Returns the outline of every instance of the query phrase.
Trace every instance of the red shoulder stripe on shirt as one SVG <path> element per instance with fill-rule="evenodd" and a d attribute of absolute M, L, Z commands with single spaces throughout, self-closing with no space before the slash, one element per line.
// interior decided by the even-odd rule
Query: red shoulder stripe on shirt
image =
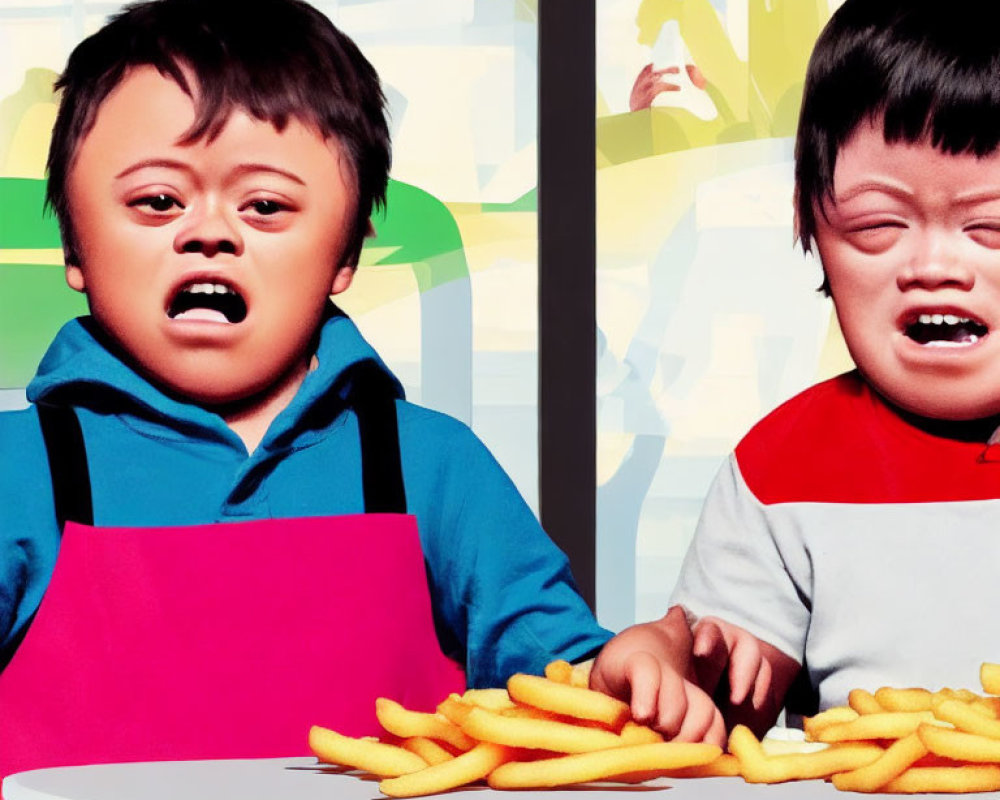
<path fill-rule="evenodd" d="M 951 434 L 945 422 L 933 432 L 907 418 L 883 400 L 855 371 L 816 385 L 783 404 L 757 424 L 736 447 L 736 457 L 742 475 L 752 493 L 761 503 L 808 502 L 852 503 L 939 502 L 1000 498 L 1000 461 L 984 459 L 985 441 L 964 441 Z"/>

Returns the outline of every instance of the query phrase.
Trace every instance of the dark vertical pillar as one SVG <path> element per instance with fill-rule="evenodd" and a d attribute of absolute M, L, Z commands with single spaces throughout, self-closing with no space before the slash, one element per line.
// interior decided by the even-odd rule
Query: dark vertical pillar
<path fill-rule="evenodd" d="M 586 600 L 593 608 L 595 596 L 596 401 L 595 314 L 595 8 L 591 0 L 538 0 L 539 60 L 539 404 L 540 510 L 543 527 L 570 558 L 577 582 Z"/>

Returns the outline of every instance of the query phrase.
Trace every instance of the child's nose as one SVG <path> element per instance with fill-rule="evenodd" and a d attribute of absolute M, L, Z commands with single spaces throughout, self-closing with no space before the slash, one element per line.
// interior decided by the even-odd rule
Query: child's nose
<path fill-rule="evenodd" d="M 220 253 L 235 255 L 241 255 L 243 251 L 243 240 L 235 224 L 227 216 L 224 209 L 214 205 L 210 205 L 187 216 L 185 224 L 179 228 L 174 243 L 174 250 L 179 253 L 199 253 L 210 258 Z"/>
<path fill-rule="evenodd" d="M 897 283 L 900 289 L 911 289 L 915 288 L 930 289 L 952 288 L 969 291 L 975 283 L 975 271 L 961 252 L 960 247 L 954 242 L 943 236 L 926 236 L 920 246 L 900 271 L 897 277 Z"/>

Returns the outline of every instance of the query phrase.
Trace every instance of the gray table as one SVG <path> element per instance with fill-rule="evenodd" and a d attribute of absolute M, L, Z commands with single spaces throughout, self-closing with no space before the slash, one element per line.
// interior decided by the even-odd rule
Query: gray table
<path fill-rule="evenodd" d="M 136 763 L 43 769 L 10 776 L 3 783 L 3 800 L 230 800 L 383 800 L 376 780 L 319 764 L 311 757 L 277 759 Z M 467 797 L 477 800 L 567 800 L 571 797 L 583 800 L 642 798 L 672 800 L 849 800 L 860 795 L 839 792 L 831 785 L 818 780 L 767 786 L 746 784 L 739 777 L 690 780 L 661 780 L 634 786 L 599 784 L 561 789 L 502 792 L 475 786 L 441 795 L 447 799 Z M 1000 792 L 976 795 L 980 798 L 1000 798 Z M 942 798 L 941 794 L 921 796 Z"/>

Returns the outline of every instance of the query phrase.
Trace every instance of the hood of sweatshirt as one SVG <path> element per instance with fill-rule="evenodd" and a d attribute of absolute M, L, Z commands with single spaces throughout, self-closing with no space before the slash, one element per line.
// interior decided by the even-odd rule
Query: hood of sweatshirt
<path fill-rule="evenodd" d="M 185 440 L 194 437 L 212 439 L 242 447 L 240 439 L 214 411 L 166 392 L 143 376 L 131 365 L 130 360 L 90 316 L 84 316 L 66 323 L 57 335 L 40 363 L 37 373 L 27 388 L 27 399 L 33 403 L 65 404 L 128 417 L 131 425 L 156 427 L 156 435 Z M 332 304 L 316 338 L 316 365 L 307 375 L 290 403 L 273 421 L 257 450 L 266 452 L 284 447 L 301 436 L 307 436 L 314 425 L 313 415 L 318 410 L 342 410 L 345 397 L 350 393 L 352 368 L 365 363 L 384 375 L 392 392 L 403 398 L 403 388 L 350 319 Z"/>

